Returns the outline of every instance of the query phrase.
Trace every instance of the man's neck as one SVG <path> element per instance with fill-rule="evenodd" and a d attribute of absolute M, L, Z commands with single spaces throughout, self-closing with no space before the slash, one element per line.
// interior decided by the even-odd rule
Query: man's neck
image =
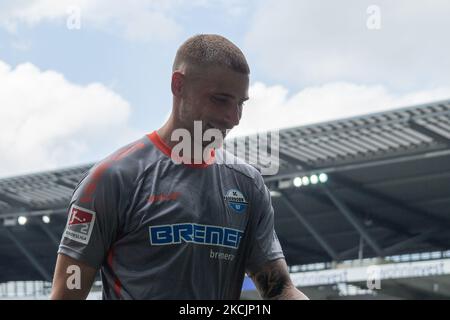
<path fill-rule="evenodd" d="M 190 140 L 188 145 L 191 147 L 191 155 L 189 158 L 191 163 L 200 163 L 204 161 L 206 162 L 210 161 L 211 152 L 208 153 L 207 160 L 203 157 L 206 147 L 202 145 L 201 141 L 198 142 L 196 151 L 195 148 L 194 133 L 190 132 L 189 138 Z M 178 145 L 182 141 L 173 141 L 171 138 L 173 132 L 177 129 L 182 129 L 176 127 L 172 124 L 170 120 L 159 129 L 157 131 L 159 138 L 172 150 L 174 146 Z M 210 147 L 208 149 L 212 151 Z M 188 129 L 182 128 L 186 130 Z"/>
<path fill-rule="evenodd" d="M 158 135 L 163 142 L 171 149 L 179 142 L 176 141 L 172 141 L 171 139 L 172 133 L 174 130 L 174 128 L 168 123 L 167 123 L 161 127 L 161 128 L 157 130 Z"/>

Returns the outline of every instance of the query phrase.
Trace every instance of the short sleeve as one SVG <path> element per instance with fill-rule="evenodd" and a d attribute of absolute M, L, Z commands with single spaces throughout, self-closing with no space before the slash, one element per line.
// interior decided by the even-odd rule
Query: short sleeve
<path fill-rule="evenodd" d="M 258 190 L 256 191 L 258 195 L 253 201 L 252 215 L 254 215 L 254 219 L 252 229 L 252 235 L 250 236 L 249 253 L 246 264 L 246 272 L 254 272 L 267 262 L 281 258 L 285 258 L 283 252 L 274 228 L 274 211 L 271 200 L 270 193 L 267 187 L 263 183 L 262 191 Z"/>
<path fill-rule="evenodd" d="M 73 194 L 68 210 L 68 218 L 60 244 L 58 252 L 69 256 L 75 259 L 83 262 L 95 268 L 99 268 L 106 256 L 108 251 L 116 236 L 120 206 L 120 187 L 113 168 L 108 167 L 108 163 L 102 163 L 91 169 L 89 173 L 78 185 Z"/>

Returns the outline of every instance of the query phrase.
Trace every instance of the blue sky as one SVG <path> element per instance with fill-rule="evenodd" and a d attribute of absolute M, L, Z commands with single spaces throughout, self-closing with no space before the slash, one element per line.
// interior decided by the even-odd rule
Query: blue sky
<path fill-rule="evenodd" d="M 42 70 L 55 70 L 63 74 L 69 81 L 83 85 L 93 82 L 101 82 L 116 91 L 132 105 L 133 109 L 130 121 L 139 129 L 148 130 L 161 124 L 168 112 L 171 104 L 171 97 L 168 93 L 172 60 L 179 44 L 189 36 L 199 33 L 219 33 L 234 40 L 238 44 L 242 44 L 242 30 L 246 28 L 247 20 L 237 16 L 222 14 L 224 5 L 208 6 L 184 6 L 173 15 L 182 23 L 183 29 L 175 36 L 167 39 L 129 40 L 118 34 L 100 31 L 91 25 L 89 21 L 84 23 L 82 5 L 80 19 L 82 24 L 79 30 L 66 28 L 64 16 L 56 22 L 46 21 L 31 28 L 19 23 L 17 35 L 12 35 L 4 30 L 0 33 L 0 41 L 11 45 L 2 47 L 1 56 L 2 60 L 13 66 L 26 62 L 31 62 Z M 30 45 L 28 49 L 22 50 L 15 47 L 19 42 Z"/>
<path fill-rule="evenodd" d="M 324 121 L 431 101 L 450 98 L 450 47 L 445 34 L 450 28 L 450 3 L 444 0 L 420 1 L 398 1 L 253 0 L 249 1 L 229 0 L 134 0 L 125 2 L 117 0 L 5 0 L 0 3 L 0 155 L 0 177 L 70 166 L 98 160 L 122 145 L 160 126 L 167 117 L 171 107 L 170 78 L 171 64 L 177 48 L 187 37 L 199 33 L 216 33 L 226 36 L 244 50 L 251 67 L 250 100 L 246 106 L 241 124 L 235 131 L 235 135 Z M 69 30 L 66 23 L 74 14 L 73 7 L 80 10 L 81 29 Z M 368 27 L 375 17 L 379 23 L 379 28 Z M 376 4 L 376 13 L 367 9 Z"/>

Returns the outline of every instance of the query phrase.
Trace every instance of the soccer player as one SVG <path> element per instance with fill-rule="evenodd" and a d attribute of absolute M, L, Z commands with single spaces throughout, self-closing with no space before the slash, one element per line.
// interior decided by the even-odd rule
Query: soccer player
<path fill-rule="evenodd" d="M 274 214 L 269 192 L 258 170 L 238 159 L 218 146 L 197 138 L 212 128 L 224 135 L 240 122 L 244 101 L 248 100 L 249 67 L 241 50 L 226 38 L 218 35 L 197 35 L 184 42 L 178 50 L 174 61 L 171 83 L 173 102 L 171 117 L 161 128 L 120 149 L 90 169 L 75 190 L 69 208 L 68 221 L 59 247 L 51 299 L 84 299 L 88 295 L 97 271 L 101 271 L 104 299 L 239 299 L 245 273 L 251 277 L 263 298 L 278 299 L 308 299 L 292 284 L 279 241 L 274 230 Z M 174 152 L 179 145 L 180 137 L 189 137 L 183 142 L 189 146 L 179 152 Z M 80 271 L 79 285 L 69 285 L 76 270 Z M 194 150 L 200 146 L 202 157 Z"/>

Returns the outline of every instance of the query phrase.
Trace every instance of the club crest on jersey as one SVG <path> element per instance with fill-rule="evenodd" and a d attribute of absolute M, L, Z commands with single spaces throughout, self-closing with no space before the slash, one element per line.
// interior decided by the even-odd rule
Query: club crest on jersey
<path fill-rule="evenodd" d="M 91 235 L 95 220 L 95 212 L 75 205 L 72 206 L 69 212 L 69 217 L 66 228 L 64 234 L 65 237 L 70 239 L 84 244 L 88 244 Z"/>
<path fill-rule="evenodd" d="M 228 205 L 228 207 L 234 211 L 235 212 L 240 214 L 245 212 L 247 208 L 248 204 L 248 203 L 243 195 L 239 190 L 235 189 L 229 189 L 224 197 L 224 199 Z"/>

